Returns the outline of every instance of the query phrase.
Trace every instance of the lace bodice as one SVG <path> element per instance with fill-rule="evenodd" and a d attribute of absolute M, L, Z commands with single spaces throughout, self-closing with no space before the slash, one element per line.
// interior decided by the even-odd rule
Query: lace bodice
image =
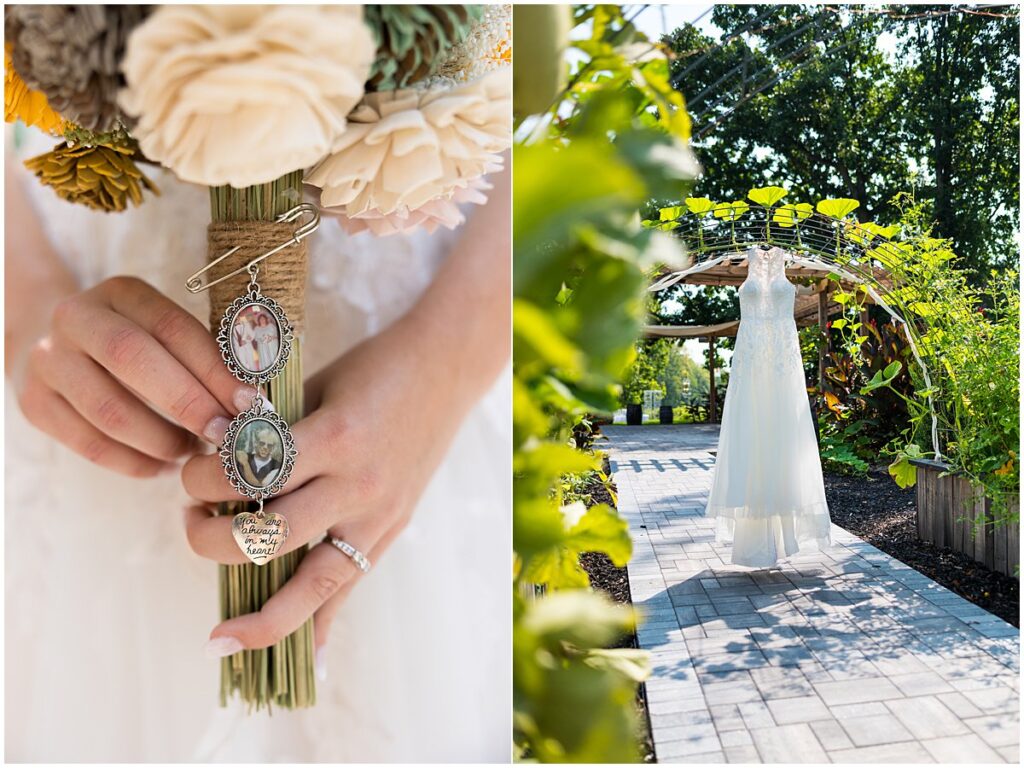
<path fill-rule="evenodd" d="M 795 287 L 785 276 L 785 252 L 776 248 L 767 251 L 752 247 L 748 253 L 748 276 L 739 289 L 741 319 L 732 364 L 733 373 L 747 366 L 773 371 L 776 376 L 803 374 L 794 315 Z"/>
<path fill-rule="evenodd" d="M 765 321 L 792 323 L 794 306 L 795 288 L 785 277 L 785 253 L 778 248 L 766 252 L 758 248 L 753 248 L 748 253 L 748 276 L 739 289 L 741 316 L 742 320 L 749 325 L 754 322 Z"/>

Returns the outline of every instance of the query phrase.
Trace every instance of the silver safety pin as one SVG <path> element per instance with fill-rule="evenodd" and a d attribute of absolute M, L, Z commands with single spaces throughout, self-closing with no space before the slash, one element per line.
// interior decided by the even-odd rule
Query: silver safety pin
<path fill-rule="evenodd" d="M 291 239 L 257 256 L 244 265 L 225 275 L 204 284 L 201 276 L 238 251 L 241 246 L 235 246 L 197 271 L 186 280 L 186 287 L 193 294 L 201 292 L 243 272 L 250 271 L 260 262 L 285 249 L 297 245 L 316 230 L 321 222 L 318 207 L 309 203 L 303 203 L 278 216 L 274 221 L 281 223 L 294 221 L 305 215 L 310 215 L 310 219 L 296 228 Z"/>

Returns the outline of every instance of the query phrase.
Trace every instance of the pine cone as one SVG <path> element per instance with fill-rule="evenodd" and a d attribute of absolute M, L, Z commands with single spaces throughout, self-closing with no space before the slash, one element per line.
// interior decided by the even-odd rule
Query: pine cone
<path fill-rule="evenodd" d="M 464 40 L 472 28 L 483 16 L 483 5 L 367 5 L 364 9 L 364 18 L 376 35 L 378 52 L 369 83 L 370 90 L 395 90 L 429 77 L 441 64 L 447 51 Z"/>
<path fill-rule="evenodd" d="M 25 164 L 44 184 L 53 187 L 59 197 L 74 203 L 81 203 L 95 209 L 109 212 L 126 210 L 129 200 L 136 205 L 141 204 L 143 187 L 158 195 L 160 190 L 139 169 L 133 159 L 134 147 L 118 145 L 87 145 L 62 143 L 49 152 L 27 160 Z"/>
<path fill-rule="evenodd" d="M 119 67 L 129 33 L 148 13 L 148 6 L 58 5 L 18 5 L 5 7 L 5 39 L 13 45 L 13 66 L 28 86 L 45 94 L 51 106 L 66 119 L 92 131 L 108 131 L 125 120 L 116 102 L 117 93 L 124 83 Z"/>

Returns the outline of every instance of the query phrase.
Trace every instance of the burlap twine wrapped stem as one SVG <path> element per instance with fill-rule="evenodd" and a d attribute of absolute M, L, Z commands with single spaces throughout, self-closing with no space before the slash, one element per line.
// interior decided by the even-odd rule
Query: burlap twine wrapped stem
<path fill-rule="evenodd" d="M 270 708 L 274 705 L 287 709 L 313 706 L 316 701 L 312 618 L 296 631 L 270 648 L 240 652 L 221 660 L 220 702 L 223 707 L 236 694 L 252 709 Z M 301 334 L 305 325 L 305 289 L 308 269 L 307 244 L 304 240 L 260 262 L 257 277 L 261 293 L 280 304 L 294 330 L 295 338 L 289 360 L 283 371 L 267 384 L 265 394 L 276 410 L 290 425 L 304 416 Z M 291 578 L 305 555 L 305 546 L 260 565 L 220 565 L 220 610 L 222 620 L 256 611 Z M 207 278 L 211 281 L 249 263 L 255 257 L 292 239 L 297 223 L 251 220 L 215 221 L 208 226 L 208 257 L 210 262 L 237 245 L 240 249 L 208 272 Z M 250 275 L 245 271 L 210 288 L 210 324 L 215 333 L 228 306 L 238 297 L 248 293 Z M 231 205 L 216 206 L 218 195 L 228 195 L 228 202 L 261 200 L 263 191 L 275 202 L 260 209 L 260 215 L 273 216 L 290 206 L 287 195 L 271 196 L 272 187 L 213 191 L 214 215 L 232 215 Z M 231 515 L 257 508 L 253 502 L 234 502 L 218 504 L 218 514 Z M 256 206 L 241 212 L 242 218 Z M 297 189 L 300 176 L 291 185 Z"/>
<path fill-rule="evenodd" d="M 242 222 L 212 222 L 208 228 L 208 254 L 210 262 L 237 245 L 240 249 L 211 270 L 211 280 L 242 267 L 258 256 L 292 239 L 297 225 L 293 222 L 246 221 Z M 305 324 L 305 289 L 308 270 L 308 243 L 304 240 L 259 262 L 257 278 L 262 294 L 278 302 L 283 309 L 296 335 L 302 334 Z M 211 288 L 210 324 L 212 329 L 217 329 L 228 306 L 238 297 L 247 293 L 250 277 L 248 272 L 243 272 Z"/>

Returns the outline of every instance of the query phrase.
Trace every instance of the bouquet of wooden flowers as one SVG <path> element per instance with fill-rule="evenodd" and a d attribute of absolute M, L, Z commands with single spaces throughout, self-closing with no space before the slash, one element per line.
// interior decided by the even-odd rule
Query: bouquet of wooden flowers
<path fill-rule="evenodd" d="M 486 174 L 499 168 L 511 140 L 510 5 L 155 6 L 105 5 L 6 5 L 5 10 L 5 119 L 36 127 L 61 139 L 52 151 L 26 161 L 26 166 L 61 198 L 106 212 L 122 211 L 159 191 L 141 167 L 161 164 L 181 180 L 210 187 L 209 275 L 236 276 L 190 289 L 211 288 L 211 325 L 215 330 L 240 295 L 255 284 L 254 260 L 275 246 L 282 256 L 259 263 L 261 297 L 289 319 L 290 354 L 258 370 L 224 353 L 231 372 L 264 385 L 266 399 L 285 424 L 303 417 L 301 346 L 306 266 L 305 230 L 295 222 L 306 212 L 333 214 L 348 231 L 387 235 L 419 228 L 455 227 L 463 221 L 460 204 L 485 202 Z M 252 707 L 305 707 L 315 703 L 312 620 L 268 650 L 243 651 L 222 660 L 221 703 L 237 692 Z M 222 619 L 257 611 L 297 570 L 304 548 L 255 564 L 220 566 Z M 253 502 L 223 503 L 220 513 L 249 517 L 270 491 L 251 487 Z M 303 204 L 304 194 L 320 205 Z"/>

